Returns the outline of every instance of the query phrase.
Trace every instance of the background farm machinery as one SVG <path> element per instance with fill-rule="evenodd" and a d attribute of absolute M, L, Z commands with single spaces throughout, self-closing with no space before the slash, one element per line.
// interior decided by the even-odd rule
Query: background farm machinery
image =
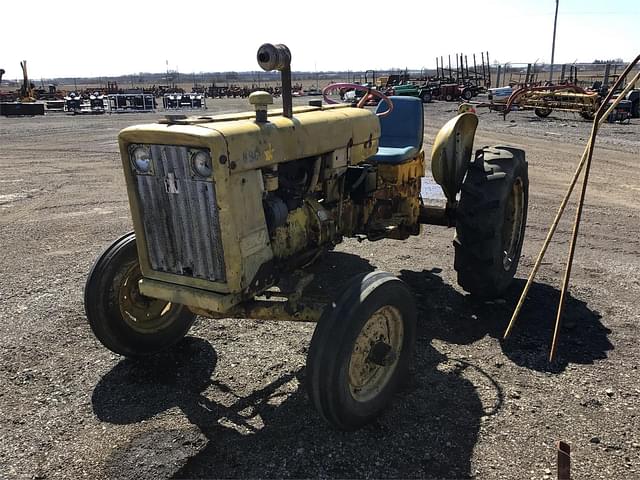
<path fill-rule="evenodd" d="M 576 113 L 586 120 L 592 121 L 608 90 L 604 86 L 596 90 L 583 88 L 574 84 L 566 84 L 557 85 L 525 85 L 496 88 L 490 91 L 488 97 L 489 103 L 480 106 L 487 106 L 492 110 L 501 111 L 505 117 L 511 110 L 532 111 L 540 118 L 546 118 L 554 111 L 560 111 Z M 640 118 L 640 90 L 632 90 L 619 103 L 607 119 L 610 122 L 617 122 L 622 123 L 629 122 L 631 118 Z"/>
<path fill-rule="evenodd" d="M 434 97 L 440 100 L 451 101 L 462 99 L 468 101 L 479 94 L 485 92 L 491 85 L 491 70 L 489 62 L 489 52 L 481 52 L 478 63 L 477 58 L 475 53 L 471 55 L 472 62 L 469 66 L 469 57 L 465 54 L 455 54 L 455 70 L 453 67 L 451 55 L 448 55 L 448 67 L 445 67 L 444 58 L 441 56 L 436 58 L 436 75 L 430 79 L 428 84 L 433 88 L 433 92 Z"/>
<path fill-rule="evenodd" d="M 488 91 L 488 104 L 481 103 L 480 106 L 487 106 L 492 110 L 500 111 L 505 115 L 514 110 L 533 110 L 538 117 L 545 118 L 555 110 L 575 113 L 587 120 L 592 120 L 610 87 L 619 77 L 617 63 L 606 63 L 555 65 L 558 76 L 554 78 L 553 74 L 554 70 L 550 65 L 535 64 L 517 65 L 508 64 L 496 66 L 496 87 Z M 632 118 L 640 118 L 640 90 L 635 89 L 630 91 L 607 118 L 608 122 L 628 122 Z"/>
<path fill-rule="evenodd" d="M 471 55 L 472 63 L 469 67 L 468 56 L 463 54 L 455 54 L 455 70 L 451 62 L 451 55 L 448 56 L 449 62 L 449 67 L 445 69 L 443 57 L 436 58 L 436 66 L 435 75 L 431 75 L 424 69 L 417 74 L 406 69 L 397 73 L 378 74 L 373 70 L 368 70 L 362 75 L 353 75 L 354 82 L 359 84 L 382 92 L 387 95 L 416 97 L 427 103 L 433 100 L 456 101 L 461 99 L 468 101 L 479 94 L 484 92 L 491 83 L 491 70 L 489 66 L 489 52 L 481 52 L 479 64 L 476 60 L 476 54 Z M 365 91 L 355 91 L 346 96 L 344 91 L 340 94 L 345 99 L 357 102 L 365 95 Z M 370 105 L 377 104 L 378 99 L 372 95 L 365 104 Z"/>
<path fill-rule="evenodd" d="M 455 70 L 451 62 L 451 55 L 448 56 L 449 63 L 448 68 L 444 67 L 444 57 L 436 57 L 436 68 L 435 75 L 429 76 L 424 73 L 417 78 L 411 78 L 406 70 L 404 76 L 387 77 L 396 81 L 383 86 L 379 84 L 379 88 L 387 88 L 386 93 L 398 96 L 413 96 L 421 98 L 426 103 L 432 100 L 455 101 L 461 99 L 468 101 L 484 91 L 491 83 L 491 72 L 489 66 L 489 55 L 487 51 L 485 64 L 485 52 L 481 52 L 481 61 L 479 65 L 476 61 L 476 55 L 472 54 L 472 65 L 469 67 L 468 56 L 463 54 L 455 54 Z"/>
<path fill-rule="evenodd" d="M 20 64 L 23 76 L 23 81 L 17 93 L 10 98 L 4 98 L 5 102 L 0 103 L 0 115 L 11 116 L 26 116 L 43 115 L 45 105 L 40 103 L 35 103 L 36 98 L 34 96 L 35 85 L 29 80 L 27 70 L 27 63 L 24 59 Z"/>
<path fill-rule="evenodd" d="M 186 108 L 191 109 L 206 109 L 206 99 L 204 94 L 198 93 L 189 93 L 183 94 L 169 93 L 163 95 L 163 105 L 164 109 L 182 109 Z"/>
<path fill-rule="evenodd" d="M 552 86 L 523 86 L 514 90 L 507 100 L 502 111 L 506 115 L 517 104 L 519 110 L 533 110 L 538 117 L 545 118 L 554 110 L 571 112 L 575 112 L 587 120 L 592 120 L 601 102 L 602 98 L 598 92 L 588 91 L 574 85 L 554 85 Z"/>

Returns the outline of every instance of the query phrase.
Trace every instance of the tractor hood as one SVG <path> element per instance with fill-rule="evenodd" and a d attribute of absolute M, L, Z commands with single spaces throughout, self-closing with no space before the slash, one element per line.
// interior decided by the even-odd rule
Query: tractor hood
<path fill-rule="evenodd" d="M 255 113 L 251 112 L 184 118 L 174 118 L 170 116 L 158 123 L 127 128 L 121 132 L 121 139 L 132 142 L 205 145 L 215 138 L 224 142 L 229 168 L 235 173 L 274 165 L 280 163 L 327 153 L 339 149 L 351 147 L 350 164 L 360 163 L 376 153 L 380 134 L 380 124 L 376 115 L 369 110 L 342 105 L 323 107 L 295 107 L 293 119 L 283 117 L 278 109 L 270 110 L 267 123 L 255 122 Z"/>
<path fill-rule="evenodd" d="M 198 124 L 199 127 L 213 130 L 223 136 L 227 144 L 229 164 L 231 169 L 238 172 L 265 167 L 279 163 L 322 154 L 346 147 L 351 147 L 351 163 L 358 164 L 377 152 L 380 125 L 377 117 L 368 110 L 342 106 L 337 108 L 300 107 L 294 110 L 294 116 L 290 119 L 273 113 L 266 123 L 255 122 L 253 112 L 233 116 L 234 120 L 215 118 L 211 122 Z"/>

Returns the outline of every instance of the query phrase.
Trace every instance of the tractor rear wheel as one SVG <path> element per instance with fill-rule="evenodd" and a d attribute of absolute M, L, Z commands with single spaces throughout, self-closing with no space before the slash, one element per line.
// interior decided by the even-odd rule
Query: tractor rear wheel
<path fill-rule="evenodd" d="M 432 95 L 430 92 L 426 91 L 425 91 L 421 93 L 420 97 L 423 103 L 430 103 L 432 100 Z"/>
<path fill-rule="evenodd" d="M 347 288 L 336 301 L 327 306 L 313 334 L 307 360 L 307 387 L 311 400 L 325 421 L 338 430 L 354 430 L 364 425 L 380 414 L 390 402 L 402 379 L 406 375 L 412 355 L 416 336 L 416 308 L 413 295 L 405 283 L 388 273 L 376 271 L 353 279 Z"/>
<path fill-rule="evenodd" d="M 174 304 L 142 295 L 138 288 L 138 282 L 142 277 L 140 269 L 134 233 L 130 233 L 113 242 L 96 261 L 88 277 L 84 293 L 85 310 L 90 327 L 100 342 L 111 351 L 129 357 L 139 357 L 156 353 L 167 348 L 184 337 L 195 320 L 195 315 L 182 305 Z"/>
<path fill-rule="evenodd" d="M 469 88 L 463 90 L 462 95 L 463 99 L 467 100 L 468 101 L 472 99 L 473 97 L 473 93 L 471 89 Z"/>
<path fill-rule="evenodd" d="M 457 272 L 459 286 L 473 295 L 482 298 L 494 298 L 500 295 L 510 284 L 516 272 L 522 248 L 526 224 L 528 201 L 528 172 L 524 151 L 507 147 L 496 147 L 479 150 L 470 166 L 463 184 L 456 213 L 456 235 L 454 240 L 455 254 L 454 268 Z"/>

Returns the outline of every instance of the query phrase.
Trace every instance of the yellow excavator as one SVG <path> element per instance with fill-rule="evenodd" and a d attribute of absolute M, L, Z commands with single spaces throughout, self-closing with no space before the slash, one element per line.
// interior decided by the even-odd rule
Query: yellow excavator
<path fill-rule="evenodd" d="M 27 73 L 27 63 L 25 59 L 20 64 L 23 74 L 23 81 L 18 94 L 18 101 L 6 102 L 0 103 L 0 115 L 9 116 L 27 116 L 44 115 L 44 103 L 37 103 L 34 94 L 35 85 L 30 82 Z M 4 71 L 0 70 L 0 79 Z"/>
<path fill-rule="evenodd" d="M 23 81 L 22 85 L 20 89 L 20 101 L 24 103 L 27 102 L 35 102 L 35 99 L 33 95 L 33 91 L 36 86 L 29 81 L 27 70 L 27 61 L 23 60 L 20 64 L 23 74 Z"/>

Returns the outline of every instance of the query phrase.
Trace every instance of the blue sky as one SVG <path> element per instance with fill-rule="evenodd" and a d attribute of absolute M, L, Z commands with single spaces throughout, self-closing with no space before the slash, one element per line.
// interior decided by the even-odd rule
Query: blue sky
<path fill-rule="evenodd" d="M 4 2 L 1 14 L 16 21 L 4 22 L 0 35 L 0 65 L 11 79 L 21 76 L 19 61 L 27 58 L 31 78 L 66 76 L 105 76 L 147 71 L 162 72 L 167 66 L 185 73 L 207 71 L 256 70 L 255 51 L 263 42 L 286 43 L 292 49 L 294 70 L 351 70 L 435 67 L 435 57 L 460 52 L 468 54 L 490 51 L 491 61 L 519 63 L 550 61 L 555 0 L 472 0 L 434 1 L 403 0 L 394 2 L 296 1 L 264 0 L 214 1 L 184 0 L 180 2 L 111 0 L 105 3 L 89 3 L 77 0 L 66 0 L 64 12 L 58 4 L 49 16 L 42 14 L 52 9 L 50 2 L 30 1 L 26 16 L 23 2 Z M 560 0 L 555 62 L 589 62 L 597 58 L 621 58 L 629 60 L 640 52 L 640 0 Z"/>

